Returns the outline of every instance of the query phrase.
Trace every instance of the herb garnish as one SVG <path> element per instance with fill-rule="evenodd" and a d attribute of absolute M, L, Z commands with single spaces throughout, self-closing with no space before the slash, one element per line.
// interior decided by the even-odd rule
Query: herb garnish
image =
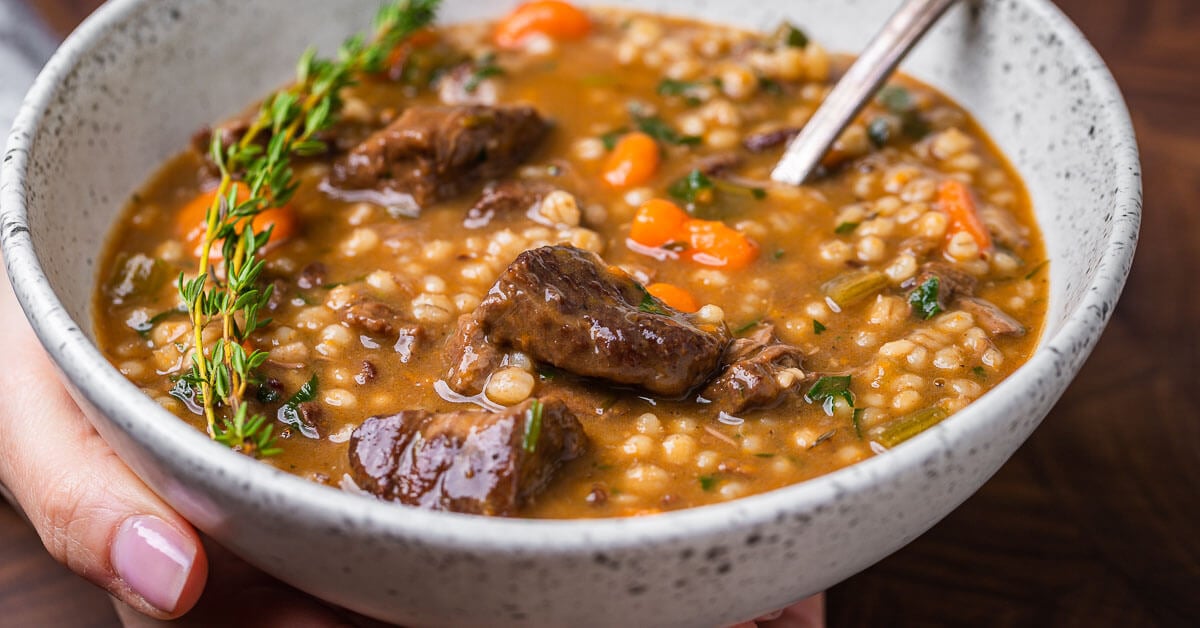
<path fill-rule="evenodd" d="M 861 422 L 862 418 L 865 413 L 865 409 L 861 408 L 855 408 L 852 413 L 852 421 L 857 437 L 861 440 L 863 437 L 861 426 Z"/>
<path fill-rule="evenodd" d="M 711 203 L 715 197 L 715 187 L 711 179 L 698 169 L 692 169 L 687 175 L 671 184 L 668 188 L 668 193 L 675 198 L 688 203 Z"/>
<path fill-rule="evenodd" d="M 533 399 L 527 412 L 525 427 L 522 442 L 522 448 L 528 453 L 535 453 L 542 426 L 543 405 L 539 400 Z"/>
<path fill-rule="evenodd" d="M 983 366 L 978 366 L 973 367 L 972 372 L 978 377 L 982 379 L 986 379 L 987 373 Z"/>
<path fill-rule="evenodd" d="M 316 398 L 319 385 L 318 375 L 314 373 L 309 380 L 298 389 L 279 409 L 277 413 L 278 420 L 298 430 L 308 438 L 320 438 L 314 426 L 308 424 L 304 421 L 299 406 L 304 403 L 312 401 Z"/>
<path fill-rule="evenodd" d="M 812 320 L 813 326 L 813 331 L 815 335 L 819 335 L 828 328 L 818 320 L 814 319 Z"/>
<path fill-rule="evenodd" d="M 891 126 L 887 118 L 883 117 L 876 117 L 867 125 L 867 136 L 876 148 L 881 148 L 885 146 L 891 138 Z"/>
<path fill-rule="evenodd" d="M 699 477 L 699 482 L 702 490 L 707 491 L 713 490 L 719 482 L 719 478 L 714 475 L 704 475 Z"/>
<path fill-rule="evenodd" d="M 842 235 L 851 233 L 861 224 L 858 222 L 848 222 L 839 223 L 835 229 L 835 234 Z"/>
<path fill-rule="evenodd" d="M 910 92 L 904 87 L 891 85 L 883 88 L 877 95 L 877 101 L 892 113 L 900 118 L 901 130 L 907 135 L 915 139 L 923 137 L 929 133 L 929 125 L 920 114 Z"/>
<path fill-rule="evenodd" d="M 638 130 L 650 136 L 660 143 L 676 145 L 699 145 L 702 139 L 698 136 L 682 135 L 667 123 L 657 116 L 645 116 L 634 113 L 634 123 Z"/>
<path fill-rule="evenodd" d="M 908 301 L 916 313 L 926 320 L 943 311 L 938 301 L 939 287 L 939 278 L 933 275 L 910 293 Z"/>
<path fill-rule="evenodd" d="M 696 91 L 707 86 L 705 82 L 686 81 L 668 78 L 664 78 L 659 83 L 656 90 L 660 96 L 669 97 L 682 97 L 688 105 L 693 106 L 700 104 L 701 100 Z"/>
<path fill-rule="evenodd" d="M 478 88 L 482 82 L 489 78 L 505 74 L 505 70 L 495 63 L 495 53 L 487 53 L 478 59 L 475 63 L 475 68 L 468 80 L 464 83 L 463 88 L 467 93 L 474 93 Z"/>
<path fill-rule="evenodd" d="M 606 150 L 612 151 L 621 137 L 631 131 L 628 127 L 621 127 L 607 132 L 601 135 L 600 139 Z"/>
<path fill-rule="evenodd" d="M 790 23 L 785 21 L 777 29 L 774 36 L 778 43 L 784 45 L 791 47 L 804 48 L 808 46 L 810 40 L 806 33 L 797 27 Z"/>
<path fill-rule="evenodd" d="M 642 291 L 643 297 L 638 307 L 639 311 L 653 314 L 664 315 L 669 315 L 668 311 L 664 309 L 662 301 L 660 301 L 642 286 L 638 284 L 639 289 Z"/>
<path fill-rule="evenodd" d="M 143 338 L 148 338 L 151 331 L 159 322 L 174 316 L 187 313 L 187 309 L 181 306 L 180 307 L 172 308 L 158 313 L 144 321 L 132 325 L 132 329 L 136 332 Z"/>
<path fill-rule="evenodd" d="M 784 249 L 776 249 L 771 256 L 773 261 L 777 261 L 783 258 L 786 253 Z"/>
<path fill-rule="evenodd" d="M 843 376 L 822 376 L 805 395 L 805 400 L 811 403 L 820 402 L 826 414 L 832 416 L 835 399 L 841 398 L 850 406 L 854 407 L 854 395 L 849 389 L 851 382 L 851 375 Z"/>
<path fill-rule="evenodd" d="M 734 330 L 734 335 L 739 335 L 757 327 L 762 323 L 759 319 L 754 319 L 740 326 Z"/>
<path fill-rule="evenodd" d="M 400 0 L 382 6 L 376 17 L 374 38 L 370 43 L 361 35 L 347 39 L 335 59 L 317 58 L 315 48 L 305 52 L 297 65 L 295 82 L 265 98 L 253 123 L 236 143 L 226 146 L 220 133 L 213 133 L 209 153 L 221 176 L 213 202 L 208 210 L 195 278 L 180 275 L 177 284 L 193 326 L 193 347 L 208 349 L 193 352 L 193 366 L 183 377 L 197 405 L 202 404 L 209 437 L 244 453 L 257 456 L 274 454 L 272 427 L 263 415 L 249 416 L 245 393 L 255 370 L 267 360 L 267 352 L 244 348 L 251 334 L 270 322 L 258 316 L 272 295 L 272 286 L 260 289 L 257 283 L 265 262 L 257 255 L 269 239 L 271 228 L 256 234 L 251 222 L 260 212 L 285 205 L 297 188 L 291 164 L 291 157 L 313 155 L 327 148 L 317 135 L 331 126 L 341 107 L 340 92 L 362 73 L 379 73 L 393 50 L 412 33 L 432 23 L 440 0 Z M 219 324 L 222 334 L 210 348 L 204 346 L 203 331 L 209 324 Z M 212 254 L 220 250 L 219 262 Z"/>
<path fill-rule="evenodd" d="M 1029 280 L 1036 276 L 1041 270 L 1049 264 L 1049 260 L 1047 259 L 1039 263 L 1028 273 L 1024 277 L 1025 280 Z"/>

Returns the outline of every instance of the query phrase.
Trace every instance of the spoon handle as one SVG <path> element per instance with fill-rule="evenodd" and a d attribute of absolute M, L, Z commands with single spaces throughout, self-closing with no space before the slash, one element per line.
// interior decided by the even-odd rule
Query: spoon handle
<path fill-rule="evenodd" d="M 875 37 L 832 90 L 795 139 L 791 142 L 770 177 L 777 182 L 801 185 L 809 177 L 830 147 L 891 74 L 900 61 L 920 38 L 956 0 L 906 0 Z"/>

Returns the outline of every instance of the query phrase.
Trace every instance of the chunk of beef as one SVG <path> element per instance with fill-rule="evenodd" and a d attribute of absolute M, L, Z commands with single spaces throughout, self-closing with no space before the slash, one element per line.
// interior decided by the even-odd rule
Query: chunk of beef
<path fill-rule="evenodd" d="M 308 264 L 303 268 L 297 278 L 297 285 L 302 289 L 311 289 L 323 286 L 326 280 L 328 272 L 326 265 L 320 261 L 315 261 Z"/>
<path fill-rule="evenodd" d="M 799 393 L 801 385 L 808 379 L 802 368 L 803 354 L 799 348 L 783 343 L 775 336 L 773 325 L 764 325 L 751 336 L 734 340 L 728 348 L 722 361 L 724 365 L 722 372 L 703 389 L 699 396 L 710 401 L 716 410 L 735 415 L 750 410 L 774 407 L 790 395 Z"/>
<path fill-rule="evenodd" d="M 451 387 L 463 394 L 478 394 L 496 354 L 506 349 L 517 349 L 539 360 L 580 376 L 601 378 L 617 384 L 635 386 L 661 396 L 681 397 L 708 379 L 717 367 L 730 337 L 725 324 L 707 325 L 660 302 L 623 271 L 607 265 L 595 254 L 561 244 L 523 252 L 503 273 L 474 313 L 460 320 L 460 326 L 448 345 L 451 368 L 447 379 Z"/>
<path fill-rule="evenodd" d="M 1026 328 L 1017 320 L 992 303 L 983 299 L 972 297 L 961 297 L 954 302 L 954 307 L 972 314 L 977 324 L 990 334 L 997 335 L 1023 336 L 1026 332 Z"/>
<path fill-rule="evenodd" d="M 447 379 L 449 386 L 458 392 L 469 395 L 480 394 L 489 375 L 501 365 L 504 356 L 501 350 L 488 341 L 484 323 L 477 316 L 478 312 L 463 315 L 459 318 L 457 328 L 447 340 L 446 353 L 450 362 L 450 369 Z"/>
<path fill-rule="evenodd" d="M 801 129 L 797 127 L 785 127 L 751 134 L 743 138 L 743 147 L 753 153 L 761 153 L 785 145 L 797 136 Z"/>
<path fill-rule="evenodd" d="M 969 274 L 945 262 L 928 262 L 922 266 L 915 280 L 914 286 L 921 286 L 930 279 L 936 277 L 938 281 L 938 298 L 939 306 L 944 310 L 960 296 L 972 296 L 976 288 L 976 279 Z"/>
<path fill-rule="evenodd" d="M 703 174 L 710 176 L 718 176 L 728 174 L 742 165 L 744 161 L 743 157 L 739 154 L 734 152 L 724 152 L 707 156 L 700 159 L 696 164 L 696 169 L 700 170 Z"/>
<path fill-rule="evenodd" d="M 477 229 L 487 226 L 493 219 L 510 214 L 527 212 L 541 201 L 554 187 L 544 182 L 521 180 L 505 180 L 498 182 L 494 182 L 485 187 L 479 200 L 469 210 L 463 222 L 464 226 L 470 229 Z"/>
<path fill-rule="evenodd" d="M 370 297 L 362 296 L 353 301 L 340 311 L 342 320 L 351 326 L 356 327 L 371 335 L 384 336 L 395 336 L 397 329 L 397 324 L 399 320 L 399 313 L 389 305 Z"/>
<path fill-rule="evenodd" d="M 1008 248 L 1014 250 L 1023 249 L 1029 245 L 1028 237 L 1028 228 L 1020 224 L 1010 212 L 994 206 L 984 204 L 979 209 L 979 214 L 982 221 L 995 241 Z"/>
<path fill-rule="evenodd" d="M 587 439 L 576 417 L 560 402 L 553 400 L 542 401 L 540 415 L 535 419 L 535 400 L 530 400 L 499 412 L 466 411 L 443 413 L 415 410 L 367 419 L 351 436 L 349 451 L 352 476 L 359 487 L 385 499 L 430 509 L 489 515 L 514 515 L 546 486 L 561 464 L 582 455 Z"/>
<path fill-rule="evenodd" d="M 373 134 L 334 164 L 330 182 L 341 190 L 369 190 L 379 194 L 376 199 L 399 211 L 410 213 L 439 200 L 454 196 L 475 183 L 504 176 L 531 155 L 550 128 L 536 110 L 528 106 L 490 107 L 477 104 L 445 107 L 414 106 L 385 128 Z"/>

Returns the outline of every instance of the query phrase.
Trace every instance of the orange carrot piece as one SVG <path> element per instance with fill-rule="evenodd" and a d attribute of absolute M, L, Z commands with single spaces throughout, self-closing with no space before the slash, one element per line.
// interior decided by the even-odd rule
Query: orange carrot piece
<path fill-rule="evenodd" d="M 181 209 L 176 218 L 177 233 L 193 256 L 200 256 L 206 229 L 208 211 L 215 199 L 217 192 L 215 189 L 200 194 Z M 295 212 L 288 206 L 281 208 L 270 208 L 256 215 L 251 223 L 256 233 L 261 233 L 269 226 L 274 225 L 274 230 L 262 250 L 268 250 L 294 236 L 299 232 L 299 222 Z M 249 199 L 249 192 L 244 184 L 238 184 L 238 198 L 239 202 Z M 210 256 L 220 257 L 221 241 L 215 241 Z"/>
<path fill-rule="evenodd" d="M 651 199 L 642 204 L 636 213 L 631 225 L 630 238 L 639 244 L 649 247 L 659 247 L 670 242 L 683 240 L 685 236 L 683 226 L 690 219 L 686 212 L 671 201 L 660 199 Z"/>
<path fill-rule="evenodd" d="M 703 265 L 734 269 L 745 268 L 757 258 L 759 251 L 757 244 L 743 234 L 719 221 L 693 220 L 688 221 L 685 226 L 688 236 L 689 247 L 686 252 L 693 261 Z"/>
<path fill-rule="evenodd" d="M 659 146 L 650 135 L 640 132 L 632 132 L 621 137 L 605 162 L 602 175 L 605 181 L 614 188 L 632 187 L 646 183 L 653 177 L 659 165 L 660 159 Z"/>
<path fill-rule="evenodd" d="M 693 296 L 687 290 L 675 285 L 661 282 L 651 284 L 646 286 L 646 290 L 652 295 L 671 307 L 682 312 L 694 312 L 699 309 L 699 305 Z"/>
<path fill-rule="evenodd" d="M 520 47 L 528 37 L 539 34 L 559 41 L 580 39 L 588 34 L 591 28 L 591 21 L 585 12 L 574 6 L 561 0 L 534 0 L 521 5 L 497 23 L 494 33 L 494 41 L 499 48 L 511 49 Z"/>
<path fill-rule="evenodd" d="M 937 198 L 939 208 L 946 213 L 950 220 L 949 235 L 963 230 L 971 235 L 978 245 L 981 252 L 990 251 L 993 247 L 991 235 L 980 217 L 972 194 L 968 186 L 964 183 L 955 179 L 947 179 L 939 186 Z"/>

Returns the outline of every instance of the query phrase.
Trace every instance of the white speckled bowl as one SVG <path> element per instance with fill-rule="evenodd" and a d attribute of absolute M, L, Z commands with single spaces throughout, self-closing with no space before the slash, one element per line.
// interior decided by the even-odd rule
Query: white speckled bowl
<path fill-rule="evenodd" d="M 175 508 L 246 559 L 302 589 L 370 615 L 416 625 L 716 625 L 754 616 L 834 584 L 911 541 L 964 500 L 998 469 L 1047 413 L 1096 343 L 1121 290 L 1133 256 L 1140 218 L 1139 164 L 1133 133 L 1121 95 L 1101 60 L 1072 24 L 1046 0 L 1005 0 L 954 9 L 906 63 L 907 71 L 945 90 L 974 113 L 1015 163 L 1029 185 L 1053 262 L 1050 319 L 1038 353 L 1009 379 L 961 413 L 888 453 L 815 480 L 731 503 L 636 519 L 556 522 L 490 519 L 397 507 L 318 486 L 229 452 L 168 414 L 108 365 L 91 341 L 89 306 L 96 256 L 125 198 L 186 141 L 194 128 L 242 109 L 248 99 L 286 80 L 298 52 L 314 41 L 326 50 L 367 23 L 377 0 L 112 0 L 82 26 L 50 62 L 24 104 L 4 158 L 0 234 L 13 283 L 34 326 L 97 428 L 131 467 Z M 858 50 L 897 4 L 896 0 L 792 0 L 741 2 L 607 0 L 611 4 L 648 5 L 747 27 L 769 28 L 786 15 L 833 50 Z M 448 1 L 443 17 L 454 20 L 497 15 L 513 2 Z M 233 70 L 238 81 L 219 80 Z"/>

